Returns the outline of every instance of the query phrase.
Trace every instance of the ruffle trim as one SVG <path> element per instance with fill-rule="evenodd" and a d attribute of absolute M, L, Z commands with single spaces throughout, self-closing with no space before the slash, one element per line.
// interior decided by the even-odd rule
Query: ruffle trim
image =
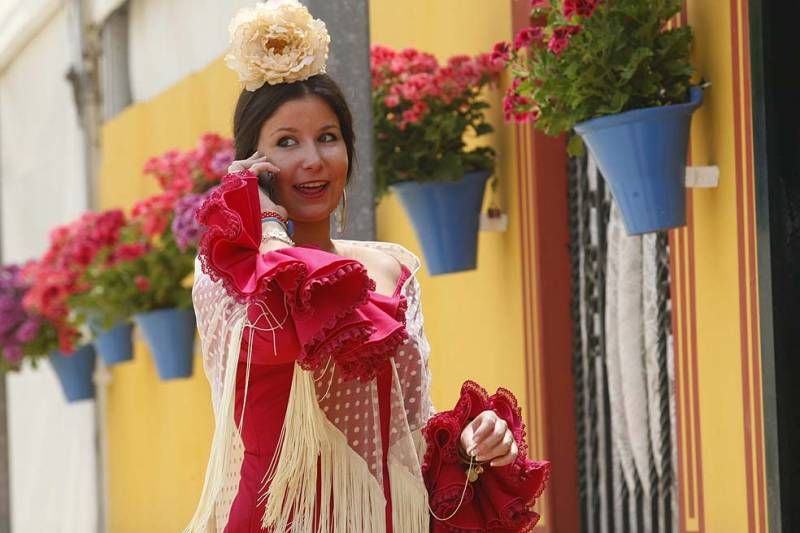
<path fill-rule="evenodd" d="M 314 274 L 301 258 L 294 257 L 301 248 L 311 253 L 328 254 L 313 247 L 295 247 L 284 252 L 280 250 L 264 254 L 265 266 L 274 260 L 275 264 L 256 279 L 247 281 L 248 292 L 243 291 L 230 272 L 214 265 L 214 248 L 221 240 L 242 246 L 234 254 L 242 254 L 246 260 L 252 252 L 254 265 L 259 265 L 258 238 L 242 234 L 248 230 L 244 227 L 243 214 L 234 209 L 234 199 L 225 197 L 251 185 L 255 176 L 247 170 L 226 175 L 221 184 L 203 203 L 197 214 L 197 220 L 208 228 L 199 244 L 199 256 L 202 269 L 213 281 L 221 283 L 229 295 L 240 303 L 249 303 L 262 298 L 267 290 L 282 289 L 293 321 L 316 320 L 313 316 L 315 295 L 321 290 L 340 284 L 350 285 L 347 302 L 339 302 L 333 316 L 325 317 L 325 322 L 308 329 L 313 332 L 310 337 L 301 339 L 297 362 L 306 370 L 317 370 L 331 358 L 337 363 L 345 378 L 367 381 L 375 377 L 394 354 L 396 349 L 408 336 L 405 329 L 407 302 L 404 296 L 395 293 L 397 305 L 393 313 L 370 301 L 370 295 L 377 289 L 362 263 L 330 254 L 331 262 L 327 267 L 322 260 L 322 269 L 333 269 L 323 275 Z M 374 324 L 377 313 L 392 318 L 394 323 L 378 331 Z M 240 209 L 249 209 L 246 199 L 236 196 L 235 201 L 241 205 Z"/>
<path fill-rule="evenodd" d="M 300 315 L 307 314 L 311 309 L 310 303 L 316 290 L 346 281 L 345 278 L 352 277 L 362 286 L 361 292 L 353 305 L 343 307 L 334 318 L 324 325 L 319 335 L 330 330 L 333 326 L 355 309 L 363 305 L 368 301 L 370 292 L 375 290 L 375 282 L 368 275 L 363 265 L 354 261 L 345 264 L 328 275 L 315 277 L 307 282 L 300 284 L 300 289 L 297 293 L 292 311 Z M 309 342 L 313 344 L 314 339 Z"/>
<path fill-rule="evenodd" d="M 316 343 L 311 347 L 310 343 L 305 345 L 298 361 L 301 367 L 307 370 L 317 370 L 328 358 L 340 363 L 338 355 L 347 350 L 356 346 L 360 343 L 366 342 L 376 329 L 373 325 L 354 325 L 328 335 L 319 333 L 315 335 Z M 358 350 L 359 355 L 364 353 Z"/>
<path fill-rule="evenodd" d="M 250 172 L 244 170 L 234 173 L 230 173 L 223 177 L 220 185 L 211 192 L 198 209 L 195 216 L 198 222 L 207 228 L 198 244 L 198 254 L 202 271 L 209 276 L 212 281 L 221 283 L 228 294 L 239 303 L 246 303 L 253 298 L 253 294 L 257 294 L 266 289 L 270 279 L 263 279 L 263 283 L 259 283 L 257 290 L 252 294 L 243 293 L 236 284 L 231 275 L 226 272 L 217 269 L 210 259 L 214 244 L 221 240 L 230 241 L 236 241 L 240 239 L 244 229 L 241 214 L 229 207 L 223 196 L 247 186 L 247 178 L 256 176 Z M 302 262 L 295 264 L 289 264 L 272 273 L 274 275 L 294 270 L 299 276 L 304 272 Z M 218 219 L 211 223 L 210 219 L 216 215 Z"/>
<path fill-rule="evenodd" d="M 437 488 L 436 479 L 443 466 L 467 469 L 461 462 L 459 451 L 461 431 L 484 410 L 491 410 L 506 421 L 516 441 L 519 453 L 513 464 L 500 467 L 489 467 L 483 475 L 499 475 L 502 479 L 502 483 L 515 487 L 514 495 L 520 499 L 509 499 L 504 508 L 504 516 L 488 520 L 486 526 L 490 528 L 504 528 L 509 531 L 524 532 L 531 531 L 541 517 L 530 509 L 541 495 L 549 482 L 551 467 L 548 461 L 532 461 L 527 455 L 526 431 L 520 407 L 515 395 L 503 387 L 490 397 L 485 389 L 473 381 L 468 381 L 463 384 L 460 397 L 453 410 L 438 413 L 431 418 L 422 430 L 427 445 L 422 464 L 422 472 L 429 492 L 435 489 L 430 495 L 431 508 L 440 516 L 449 516 L 454 511 L 463 491 L 463 482 Z M 477 493 L 481 490 L 488 490 L 486 485 L 469 484 L 463 506 L 475 498 L 487 498 Z M 465 529 L 448 522 L 436 522 L 436 530 L 457 533 L 469 533 L 476 529 Z"/>
<path fill-rule="evenodd" d="M 376 377 L 387 365 L 399 346 L 409 337 L 405 327 L 399 327 L 386 337 L 370 343 L 346 354 L 339 355 L 336 359 L 344 379 L 358 379 L 362 382 L 366 382 Z"/>

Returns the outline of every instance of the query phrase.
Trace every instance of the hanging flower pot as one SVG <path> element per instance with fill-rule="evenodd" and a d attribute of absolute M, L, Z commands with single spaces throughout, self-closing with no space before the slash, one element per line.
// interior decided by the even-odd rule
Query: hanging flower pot
<path fill-rule="evenodd" d="M 159 377 L 163 380 L 190 377 L 193 371 L 194 345 L 196 322 L 194 310 L 190 309 L 162 309 L 136 314 L 134 318 L 136 323 L 141 329 L 155 359 Z"/>
<path fill-rule="evenodd" d="M 49 359 L 56 373 L 66 399 L 68 403 L 95 398 L 95 388 L 93 380 L 93 375 L 95 367 L 95 350 L 93 344 L 87 344 L 70 354 L 65 354 L 57 350 L 49 353 Z"/>
<path fill-rule="evenodd" d="M 514 78 L 504 98 L 504 110 L 508 121 L 529 122 L 549 135 L 578 132 L 568 146 L 570 155 L 581 155 L 585 144 L 608 183 L 630 234 L 639 234 L 685 225 L 685 166 L 691 114 L 702 103 L 702 90 L 691 87 L 693 69 L 690 59 L 692 32 L 689 26 L 669 24 L 679 7 L 679 2 L 657 2 L 653 0 L 617 0 L 613 2 L 534 2 L 530 16 L 538 23 L 520 30 L 513 43 L 499 43 L 494 52 L 508 61 Z"/>
<path fill-rule="evenodd" d="M 577 123 L 574 130 L 581 136 L 607 182 L 618 205 L 629 234 L 642 234 L 685 225 L 685 168 L 692 113 L 701 105 L 703 98 L 702 88 L 691 88 L 689 101 L 681 104 L 639 109 Z"/>
<path fill-rule="evenodd" d="M 97 351 L 107 366 L 113 366 L 120 363 L 132 360 L 133 356 L 133 345 L 132 340 L 133 324 L 130 322 L 125 322 L 119 323 L 106 330 L 102 329 L 101 324 L 90 320 L 89 324 L 95 336 L 94 343 Z"/>
<path fill-rule="evenodd" d="M 475 269 L 477 261 L 477 241 L 481 207 L 487 181 L 490 175 L 490 171 L 480 171 L 465 174 L 463 178 L 455 182 L 443 181 L 418 182 L 414 181 L 397 182 L 390 188 L 396 193 L 409 216 L 423 250 L 427 267 L 430 274 L 435 275 Z"/>

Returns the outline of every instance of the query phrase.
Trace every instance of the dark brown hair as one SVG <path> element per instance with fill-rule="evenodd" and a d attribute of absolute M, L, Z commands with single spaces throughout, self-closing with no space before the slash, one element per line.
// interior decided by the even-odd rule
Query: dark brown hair
<path fill-rule="evenodd" d="M 336 82 L 326 74 L 319 74 L 302 81 L 273 85 L 266 84 L 255 91 L 242 90 L 235 109 L 233 126 L 236 160 L 248 159 L 256 150 L 262 125 L 277 111 L 280 106 L 289 101 L 300 99 L 306 96 L 317 96 L 326 102 L 338 118 L 341 134 L 346 147 L 348 162 L 347 178 L 349 182 L 355 160 L 355 137 L 351 112 L 342 92 Z"/>

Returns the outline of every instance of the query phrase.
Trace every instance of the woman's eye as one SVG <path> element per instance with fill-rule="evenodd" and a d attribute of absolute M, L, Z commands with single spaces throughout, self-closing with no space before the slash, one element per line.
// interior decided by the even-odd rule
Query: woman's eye
<path fill-rule="evenodd" d="M 319 140 L 322 142 L 332 142 L 337 140 L 337 136 L 335 134 L 331 133 L 324 133 L 320 136 Z"/>
<path fill-rule="evenodd" d="M 296 142 L 293 138 L 289 137 L 283 137 L 278 141 L 277 145 L 281 147 L 289 147 L 294 145 L 297 144 Z"/>

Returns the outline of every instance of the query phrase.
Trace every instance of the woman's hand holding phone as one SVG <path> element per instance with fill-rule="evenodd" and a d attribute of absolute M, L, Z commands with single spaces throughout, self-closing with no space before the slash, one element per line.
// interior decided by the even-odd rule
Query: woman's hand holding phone
<path fill-rule="evenodd" d="M 270 181 L 277 179 L 280 169 L 268 160 L 266 156 L 257 151 L 250 158 L 243 160 L 233 161 L 228 169 L 229 173 L 247 170 L 259 176 L 259 192 L 261 211 L 275 211 L 284 217 L 288 218 L 288 213 L 283 207 L 275 203 L 265 191 Z"/>

